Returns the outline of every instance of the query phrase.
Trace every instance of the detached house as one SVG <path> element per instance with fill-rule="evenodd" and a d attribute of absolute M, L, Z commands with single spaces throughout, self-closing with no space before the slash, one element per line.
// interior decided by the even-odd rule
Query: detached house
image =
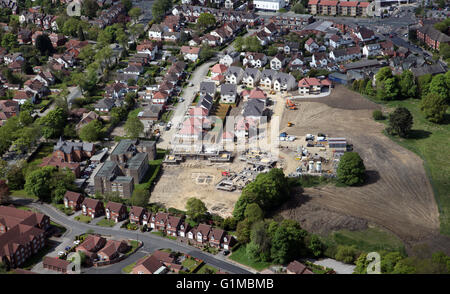
<path fill-rule="evenodd" d="M 331 82 L 327 79 L 320 80 L 316 78 L 304 78 L 298 82 L 299 95 L 300 93 L 301 95 L 308 94 L 319 94 L 322 92 L 322 88 L 328 88 L 331 86 Z"/>
<path fill-rule="evenodd" d="M 89 217 L 94 218 L 100 216 L 104 214 L 104 207 L 103 202 L 100 201 L 95 199 L 89 198 L 85 198 L 81 205 L 82 209 L 82 214 L 86 216 L 91 216 Z"/>
<path fill-rule="evenodd" d="M 230 53 L 225 53 L 223 57 L 220 58 L 219 63 L 222 64 L 223 64 L 229 67 L 234 63 L 238 62 L 240 59 L 239 55 L 240 56 L 238 52 L 228 52 Z"/>
<path fill-rule="evenodd" d="M 181 52 L 183 55 L 185 60 L 189 60 L 193 62 L 197 61 L 198 57 L 199 59 L 199 54 L 202 48 L 198 47 L 182 46 L 181 48 Z"/>
<path fill-rule="evenodd" d="M 220 102 L 223 103 L 236 103 L 237 93 L 237 85 L 235 84 L 223 84 L 221 87 L 221 95 Z"/>
<path fill-rule="evenodd" d="M 99 250 L 97 254 L 99 261 L 110 261 L 116 259 L 121 255 L 119 254 L 125 253 L 129 247 L 128 245 L 125 241 L 109 240 L 108 240 L 104 247 L 100 250 Z"/>
<path fill-rule="evenodd" d="M 261 73 L 262 72 L 255 68 L 246 68 L 243 75 L 242 83 L 248 87 L 252 88 L 256 86 L 259 82 L 261 74 Z"/>
<path fill-rule="evenodd" d="M 305 43 L 305 48 L 308 52 L 312 53 L 318 50 L 319 49 L 319 45 L 311 38 L 309 38 Z"/>
<path fill-rule="evenodd" d="M 234 66 L 230 66 L 232 67 L 229 67 L 227 72 L 225 76 L 225 79 L 227 83 L 236 84 L 240 84 L 242 80 L 244 74 L 244 70 L 240 67 Z"/>
<path fill-rule="evenodd" d="M 121 203 L 117 203 L 115 202 L 109 201 L 106 206 L 105 210 L 106 216 L 107 219 L 111 219 L 115 221 L 116 223 L 125 219 L 126 219 L 127 215 L 127 210 L 126 206 Z"/>
<path fill-rule="evenodd" d="M 278 71 L 266 69 L 262 71 L 260 81 L 260 86 L 267 89 L 271 89 L 273 85 L 274 79 Z"/>
<path fill-rule="evenodd" d="M 270 62 L 270 68 L 273 70 L 279 70 L 284 67 L 287 63 L 288 62 L 288 58 L 284 55 L 280 53 L 278 53 L 278 54 L 274 56 Z"/>
<path fill-rule="evenodd" d="M 147 215 L 147 210 L 144 208 L 137 206 L 132 206 L 130 210 L 129 218 L 130 222 L 135 224 L 142 225 L 146 225 L 147 223 L 148 218 L 146 217 Z M 145 224 L 144 222 L 145 220 Z"/>
<path fill-rule="evenodd" d="M 265 66 L 267 62 L 267 58 L 265 54 L 261 53 L 247 52 L 243 60 L 243 65 L 246 66 L 257 68 L 261 68 Z"/>
<path fill-rule="evenodd" d="M 280 72 L 278 72 L 275 76 L 273 82 L 273 89 L 276 91 L 290 91 L 296 88 L 296 82 L 295 78 L 291 75 L 286 73 Z"/>
<path fill-rule="evenodd" d="M 71 208 L 75 211 L 76 211 L 80 210 L 85 197 L 82 194 L 70 191 L 67 191 L 64 196 L 64 206 L 67 208 Z"/>

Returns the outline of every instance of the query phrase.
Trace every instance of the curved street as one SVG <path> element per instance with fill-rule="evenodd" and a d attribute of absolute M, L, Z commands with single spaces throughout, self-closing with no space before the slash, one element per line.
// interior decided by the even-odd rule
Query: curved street
<path fill-rule="evenodd" d="M 101 227 L 95 225 L 82 223 L 69 218 L 64 214 L 48 204 L 42 204 L 35 202 L 23 203 L 30 200 L 19 199 L 14 202 L 25 204 L 36 209 L 49 216 L 52 221 L 61 225 L 65 226 L 67 230 L 63 237 L 73 240 L 76 235 L 82 234 L 90 229 L 99 234 L 107 236 L 114 236 L 115 238 L 132 239 L 138 240 L 143 242 L 143 246 L 136 252 L 129 257 L 118 263 L 103 267 L 86 269 L 81 272 L 91 274 L 122 274 L 122 268 L 153 252 L 158 249 L 168 248 L 174 251 L 181 252 L 203 260 L 208 264 L 223 271 L 234 274 L 251 274 L 252 272 L 240 266 L 231 263 L 220 253 L 216 255 L 209 254 L 189 245 L 181 243 L 177 241 L 151 234 L 150 232 L 143 233 L 139 231 L 130 231 L 126 229 Z"/>

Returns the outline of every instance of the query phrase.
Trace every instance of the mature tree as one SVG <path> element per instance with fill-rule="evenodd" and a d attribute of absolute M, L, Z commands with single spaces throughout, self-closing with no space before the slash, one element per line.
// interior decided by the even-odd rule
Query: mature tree
<path fill-rule="evenodd" d="M 31 112 L 28 110 L 21 110 L 19 114 L 19 119 L 21 126 L 25 127 L 26 126 L 30 125 L 33 121 L 33 117 L 31 116 Z"/>
<path fill-rule="evenodd" d="M 214 15 L 210 13 L 201 13 L 198 18 L 197 21 L 197 23 L 200 29 L 206 29 L 215 25 L 216 23 L 216 19 Z"/>
<path fill-rule="evenodd" d="M 383 79 L 385 80 L 379 81 L 377 79 L 377 98 L 389 101 L 398 98 L 400 92 L 399 91 L 399 87 L 397 78 L 394 75 L 394 77 Z"/>
<path fill-rule="evenodd" d="M 237 222 L 235 218 L 231 217 L 228 217 L 224 219 L 223 224 L 223 229 L 227 231 L 234 231 L 236 230 Z"/>
<path fill-rule="evenodd" d="M 39 127 L 35 126 L 29 126 L 31 127 L 26 127 L 22 128 L 19 132 L 19 137 L 13 143 L 13 149 L 19 153 L 23 153 L 31 149 L 31 148 L 39 138 L 41 134 L 40 135 L 40 131 Z"/>
<path fill-rule="evenodd" d="M 150 193 L 148 190 L 136 189 L 135 189 L 130 200 L 132 205 L 137 206 L 143 207 L 147 206 L 150 197 Z"/>
<path fill-rule="evenodd" d="M 357 250 L 354 246 L 350 246 L 338 245 L 337 250 L 335 257 L 336 260 L 341 261 L 348 264 L 353 264 L 357 259 L 359 255 Z"/>
<path fill-rule="evenodd" d="M 0 179 L 0 205 L 6 204 L 9 203 L 10 200 L 9 195 L 10 197 L 10 193 L 8 185 L 5 180 Z"/>
<path fill-rule="evenodd" d="M 84 0 L 82 4 L 82 11 L 83 15 L 90 17 L 88 18 L 92 18 L 96 17 L 97 11 L 99 10 L 99 6 L 96 0 Z"/>
<path fill-rule="evenodd" d="M 3 35 L 1 42 L 1 46 L 9 51 L 14 48 L 18 47 L 18 44 L 16 35 L 12 33 L 7 33 Z"/>
<path fill-rule="evenodd" d="M 282 222 L 275 225 L 271 223 L 269 231 L 272 231 L 271 235 L 272 243 L 271 252 L 271 256 L 273 261 L 279 263 L 284 264 L 306 253 L 306 250 L 304 242 L 307 232 L 301 228 L 297 222 L 293 220 L 283 220 Z"/>
<path fill-rule="evenodd" d="M 429 92 L 437 94 L 442 97 L 449 103 L 450 101 L 450 90 L 447 86 L 446 76 L 443 74 L 438 74 L 433 77 L 430 83 L 429 88 Z"/>
<path fill-rule="evenodd" d="M 78 28 L 78 34 L 77 32 L 78 38 L 81 41 L 85 41 L 86 39 L 83 28 L 84 27 L 80 26 Z"/>
<path fill-rule="evenodd" d="M 49 179 L 51 179 L 52 175 L 56 170 L 56 167 L 48 166 L 36 170 L 31 172 L 26 178 L 26 182 L 24 187 L 26 192 L 31 195 L 38 197 L 42 201 L 47 201 L 51 199 L 51 188 L 49 183 Z"/>
<path fill-rule="evenodd" d="M 211 58 L 215 55 L 215 50 L 209 46 L 207 45 L 203 45 L 201 48 L 199 55 L 199 58 L 201 61 L 205 61 Z"/>
<path fill-rule="evenodd" d="M 6 178 L 7 171 L 8 165 L 8 163 L 4 160 L 1 158 L 0 159 L 0 179 L 5 178 Z"/>
<path fill-rule="evenodd" d="M 269 261 L 271 258 L 271 251 L 270 253 L 271 245 L 271 237 L 268 232 L 268 228 L 269 222 L 261 220 L 255 223 L 251 226 L 250 237 L 251 243 L 256 244 L 258 249 L 257 254 L 254 259 L 258 260 Z"/>
<path fill-rule="evenodd" d="M 382 254 L 381 263 L 381 272 L 384 273 L 391 273 L 395 270 L 394 269 L 398 262 L 405 258 L 401 253 L 397 252 L 390 252 L 388 253 Z"/>
<path fill-rule="evenodd" d="M 297 2 L 292 8 L 292 11 L 293 9 L 294 13 L 299 14 L 305 14 L 306 10 L 302 3 L 301 2 Z"/>
<path fill-rule="evenodd" d="M 108 27 L 105 29 L 100 31 L 97 38 L 98 46 L 102 47 L 106 47 L 105 46 L 113 43 L 114 39 L 114 32 L 110 30 L 107 29 Z"/>
<path fill-rule="evenodd" d="M 359 185 L 363 183 L 365 179 L 365 167 L 363 161 L 357 152 L 346 152 L 340 159 L 337 171 L 337 177 L 339 181 L 347 185 Z"/>
<path fill-rule="evenodd" d="M 234 47 L 238 52 L 243 51 L 244 43 L 244 38 L 242 36 L 238 36 L 237 38 L 236 36 L 234 43 L 233 42 Z"/>
<path fill-rule="evenodd" d="M 138 138 L 140 134 L 144 131 L 144 126 L 143 124 L 138 117 L 135 117 L 133 116 L 128 118 L 124 126 L 124 128 L 128 136 L 132 138 Z"/>
<path fill-rule="evenodd" d="M 414 266 L 410 263 L 408 259 L 403 259 L 396 264 L 393 271 L 392 270 L 392 274 L 415 274 L 416 272 L 416 270 Z"/>
<path fill-rule="evenodd" d="M 82 127 L 79 134 L 80 138 L 84 141 L 91 142 L 95 142 L 99 141 L 102 137 L 102 130 L 103 126 L 101 122 L 98 120 L 93 120 L 86 125 Z"/>
<path fill-rule="evenodd" d="M 52 138 L 56 138 L 61 135 L 65 126 L 66 121 L 67 117 L 67 113 L 61 108 L 57 107 L 55 109 L 50 111 L 46 116 L 42 117 L 37 121 L 42 128 L 41 129 L 43 135 L 45 139 Z"/>
<path fill-rule="evenodd" d="M 15 164 L 17 165 L 10 166 L 7 171 L 6 176 L 8 183 L 9 188 L 12 190 L 21 190 L 24 186 L 25 182 L 24 173 L 22 166 Z"/>
<path fill-rule="evenodd" d="M 419 91 L 423 97 L 428 93 L 430 84 L 432 79 L 432 75 L 430 74 L 424 74 L 426 75 L 419 76 L 417 79 Z"/>
<path fill-rule="evenodd" d="M 53 51 L 53 46 L 51 41 L 48 35 L 46 34 L 40 34 L 36 39 L 35 46 L 38 51 L 39 49 L 40 54 L 43 56 L 49 56 Z"/>
<path fill-rule="evenodd" d="M 80 20 L 77 19 L 73 17 L 71 17 L 63 23 L 59 28 L 61 28 L 63 34 L 68 35 L 75 37 L 77 36 L 78 32 L 78 28 L 81 24 Z"/>
<path fill-rule="evenodd" d="M 139 7 L 134 7 L 130 9 L 128 13 L 131 18 L 135 21 L 139 18 L 142 13 L 142 9 Z"/>
<path fill-rule="evenodd" d="M 314 235 L 312 235 L 309 241 L 308 249 L 310 250 L 315 257 L 318 257 L 322 255 L 323 254 L 324 246 L 324 245 L 318 236 Z"/>
<path fill-rule="evenodd" d="M 132 5 L 133 5 L 131 0 L 121 0 L 122 5 L 123 4 L 126 11 L 129 12 L 129 11 L 132 7 Z"/>
<path fill-rule="evenodd" d="M 152 8 L 152 14 L 153 18 L 156 23 L 160 23 L 163 19 L 167 11 L 169 11 L 172 7 L 172 0 L 157 0 L 153 3 Z"/>
<path fill-rule="evenodd" d="M 197 198 L 192 197 L 190 198 L 189 198 L 186 204 L 186 213 L 189 217 L 195 221 L 199 221 L 202 220 L 207 212 L 207 209 L 204 203 L 204 202 Z"/>
<path fill-rule="evenodd" d="M 381 82 L 389 78 L 392 78 L 393 76 L 392 71 L 390 67 L 383 67 L 377 72 L 376 77 L 376 83 Z"/>
<path fill-rule="evenodd" d="M 407 137 L 407 136 L 411 129 L 413 122 L 413 118 L 409 110 L 403 107 L 398 107 L 400 108 L 396 108 L 394 112 L 390 114 L 389 119 L 389 125 L 391 129 L 389 130 L 391 130 L 401 137 Z"/>
<path fill-rule="evenodd" d="M 262 47 L 263 48 L 260 42 L 256 36 L 250 36 L 245 38 L 245 46 L 246 50 L 254 52 L 258 52 L 262 51 Z"/>
<path fill-rule="evenodd" d="M 267 173 L 262 173 L 257 176 L 255 180 L 249 184 L 244 188 L 240 197 L 236 203 L 233 213 L 233 216 L 239 220 L 244 218 L 246 207 L 251 203 L 256 203 L 265 213 L 277 207 L 289 198 L 289 189 L 286 177 L 281 169 L 272 169 Z"/>
<path fill-rule="evenodd" d="M 252 223 L 262 220 L 264 217 L 264 213 L 257 203 L 252 203 L 248 205 L 247 206 L 244 213 L 245 218 L 248 219 L 249 222 Z"/>
<path fill-rule="evenodd" d="M 117 42 L 125 48 L 126 48 L 129 37 L 128 36 L 125 32 L 123 28 L 118 28 L 116 32 L 116 36 L 115 37 Z"/>
<path fill-rule="evenodd" d="M 241 244 L 245 244 L 249 242 L 250 242 L 250 238 L 251 226 L 247 219 L 244 220 L 238 223 L 236 230 L 236 236 L 238 240 Z"/>
<path fill-rule="evenodd" d="M 260 247 L 255 243 L 251 241 L 247 244 L 246 249 L 246 256 L 251 260 L 255 261 L 259 261 L 260 259 Z"/>
<path fill-rule="evenodd" d="M 405 98 L 412 98 L 417 97 L 418 92 L 418 88 L 415 82 L 415 80 L 414 76 L 410 70 L 407 70 L 402 73 L 399 80 L 400 92 L 404 99 Z"/>
<path fill-rule="evenodd" d="M 425 116 L 429 121 L 434 123 L 438 123 L 442 122 L 446 113 L 448 106 L 444 97 L 433 92 L 429 92 L 424 98 L 423 96 L 420 107 Z"/>
<path fill-rule="evenodd" d="M 86 65 L 92 63 L 95 59 L 95 51 L 92 45 L 91 44 L 87 44 L 89 45 L 83 47 L 80 51 L 79 55 L 78 56 L 79 59 L 83 60 Z"/>

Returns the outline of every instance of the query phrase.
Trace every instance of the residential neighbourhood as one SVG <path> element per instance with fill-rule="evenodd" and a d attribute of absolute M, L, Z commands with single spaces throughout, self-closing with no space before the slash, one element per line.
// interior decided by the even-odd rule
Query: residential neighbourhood
<path fill-rule="evenodd" d="M 450 36 L 450 5 L 445 1 L 331 0 L 214 0 L 134 0 L 30 1 L 0 0 L 0 274 L 162 274 L 168 276 L 182 274 L 285 274 L 287 279 L 304 274 L 360 274 L 375 273 L 368 263 L 372 252 L 382 257 L 379 274 L 450 274 L 450 236 L 448 180 L 449 166 Z"/>

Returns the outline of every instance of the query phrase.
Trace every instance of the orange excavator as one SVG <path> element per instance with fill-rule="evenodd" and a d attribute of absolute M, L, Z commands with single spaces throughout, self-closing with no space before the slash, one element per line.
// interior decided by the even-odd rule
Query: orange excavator
<path fill-rule="evenodd" d="M 289 99 L 287 99 L 286 102 L 286 108 L 290 109 L 291 110 L 295 110 L 297 109 L 296 104 L 295 104 Z"/>

